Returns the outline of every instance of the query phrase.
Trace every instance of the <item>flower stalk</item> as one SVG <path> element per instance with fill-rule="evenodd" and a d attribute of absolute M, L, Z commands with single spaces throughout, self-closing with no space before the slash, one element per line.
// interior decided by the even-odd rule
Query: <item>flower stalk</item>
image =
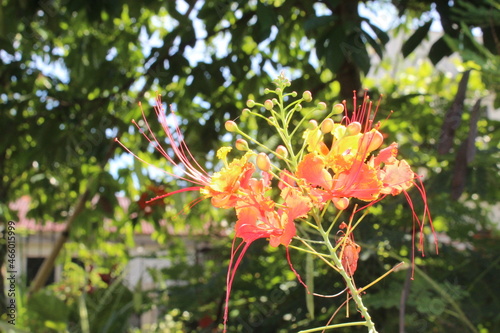
<path fill-rule="evenodd" d="M 377 333 L 376 329 L 368 310 L 364 304 L 361 295 L 361 291 L 357 289 L 352 275 L 351 275 L 345 270 L 341 260 L 338 255 L 337 252 L 331 243 L 329 233 L 325 232 L 321 226 L 318 231 L 323 239 L 326 246 L 328 250 L 332 261 L 337 269 L 337 270 L 344 280 L 348 289 L 349 293 L 353 300 L 356 304 L 358 310 L 366 321 L 362 322 L 358 322 L 358 325 L 362 325 L 367 326 L 369 333 Z M 328 328 L 346 327 L 345 326 L 341 326 L 332 325 Z M 302 331 L 303 333 L 308 331 Z"/>

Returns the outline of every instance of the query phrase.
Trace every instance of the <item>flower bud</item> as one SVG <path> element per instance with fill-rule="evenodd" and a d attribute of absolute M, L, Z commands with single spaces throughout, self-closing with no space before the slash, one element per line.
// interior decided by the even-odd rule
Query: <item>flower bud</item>
<path fill-rule="evenodd" d="M 264 106 L 266 110 L 270 110 L 272 109 L 274 105 L 272 100 L 269 99 L 264 102 Z"/>
<path fill-rule="evenodd" d="M 295 91 L 293 91 L 290 95 L 295 98 L 297 96 L 297 92 Z"/>
<path fill-rule="evenodd" d="M 246 107 L 253 108 L 255 105 L 255 101 L 253 100 L 247 100 L 246 105 L 248 106 Z"/>
<path fill-rule="evenodd" d="M 277 154 L 279 158 L 283 159 L 287 158 L 288 154 L 287 148 L 282 145 L 279 145 L 276 149 L 276 154 Z"/>
<path fill-rule="evenodd" d="M 361 131 L 361 123 L 357 122 L 351 122 L 346 128 L 348 136 L 349 135 L 356 135 L 360 133 Z"/>
<path fill-rule="evenodd" d="M 325 118 L 321 124 L 321 131 L 324 133 L 329 133 L 333 130 L 334 124 L 334 123 L 333 119 L 329 118 Z"/>
<path fill-rule="evenodd" d="M 322 102 L 319 102 L 317 106 L 318 109 L 322 111 L 325 110 L 326 110 L 327 106 L 326 103 Z"/>
<path fill-rule="evenodd" d="M 332 201 L 337 209 L 340 210 L 345 210 L 349 205 L 349 199 L 345 197 L 341 197 L 343 198 L 333 198 Z"/>
<path fill-rule="evenodd" d="M 302 95 L 302 98 L 307 102 L 311 102 L 312 100 L 312 93 L 309 91 L 304 91 Z"/>
<path fill-rule="evenodd" d="M 229 132 L 234 132 L 238 131 L 238 127 L 236 123 L 233 121 L 229 120 L 225 122 L 225 129 Z"/>
<path fill-rule="evenodd" d="M 367 137 L 369 141 L 368 148 L 368 153 L 377 149 L 382 145 L 383 141 L 383 136 L 380 132 L 376 130 L 373 130 L 365 134 Z"/>
<path fill-rule="evenodd" d="M 318 124 L 316 120 L 310 120 L 308 123 L 308 129 L 312 130 L 317 128 L 318 126 Z"/>
<path fill-rule="evenodd" d="M 269 157 L 264 153 L 260 153 L 257 155 L 256 162 L 257 166 L 263 171 L 267 172 L 268 171 L 271 169 L 271 163 Z"/>
<path fill-rule="evenodd" d="M 333 115 L 340 114 L 344 111 L 344 107 L 343 104 L 337 104 L 335 105 L 334 105 L 332 109 L 332 113 Z"/>
<path fill-rule="evenodd" d="M 235 146 L 237 150 L 244 151 L 248 151 L 249 149 L 248 142 L 246 140 L 242 139 L 237 139 L 235 143 Z"/>

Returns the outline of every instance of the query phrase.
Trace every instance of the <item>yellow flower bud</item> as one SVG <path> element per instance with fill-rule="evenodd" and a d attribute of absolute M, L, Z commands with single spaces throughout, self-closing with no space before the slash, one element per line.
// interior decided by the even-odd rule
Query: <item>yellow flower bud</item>
<path fill-rule="evenodd" d="M 288 152 L 287 148 L 282 145 L 279 145 L 276 149 L 276 154 L 277 154 L 279 158 L 283 159 L 287 158 L 288 154 Z"/>
<path fill-rule="evenodd" d="M 357 122 L 351 122 L 346 128 L 347 130 L 347 134 L 350 135 L 356 135 L 360 133 L 361 131 L 362 126 L 361 123 Z"/>
<path fill-rule="evenodd" d="M 368 142 L 368 146 L 367 151 L 369 152 L 373 151 L 377 149 L 382 145 L 383 141 L 383 136 L 379 131 L 375 130 L 374 130 L 369 131 L 371 132 L 365 133 L 363 140 Z"/>
<path fill-rule="evenodd" d="M 257 166 L 263 171 L 269 171 L 271 168 L 271 163 L 269 157 L 264 153 L 260 153 L 257 155 L 256 162 Z"/>
<path fill-rule="evenodd" d="M 249 149 L 248 142 L 246 140 L 242 139 L 237 139 L 235 143 L 236 150 L 237 149 L 241 151 L 248 151 Z"/>
<path fill-rule="evenodd" d="M 234 121 L 229 120 L 225 122 L 225 127 L 228 132 L 236 132 L 238 130 L 238 126 L 237 125 Z"/>
<path fill-rule="evenodd" d="M 341 210 L 345 210 L 349 205 L 349 199 L 345 197 L 341 197 L 343 198 L 333 198 L 332 201 L 337 209 Z"/>
<path fill-rule="evenodd" d="M 334 124 L 334 123 L 333 119 L 329 118 L 325 118 L 321 124 L 321 131 L 324 133 L 329 133 L 333 130 Z"/>

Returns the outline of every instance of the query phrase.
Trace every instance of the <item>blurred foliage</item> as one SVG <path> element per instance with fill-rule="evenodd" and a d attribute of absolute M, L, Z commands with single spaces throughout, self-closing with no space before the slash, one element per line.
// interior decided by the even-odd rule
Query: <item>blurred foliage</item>
<path fill-rule="evenodd" d="M 365 297 L 380 331 L 397 331 L 400 310 L 406 309 L 406 332 L 495 332 L 500 330 L 500 298 L 495 288 L 500 270 L 499 229 L 491 211 L 500 198 L 500 123 L 488 118 L 484 108 L 477 124 L 474 159 L 465 166 L 464 188 L 458 200 L 451 199 L 451 186 L 462 142 L 468 138 L 472 106 L 480 98 L 489 99 L 499 89 L 499 2 L 495 0 L 455 1 L 395 1 L 402 24 L 394 31 L 404 35 L 403 53 L 410 60 L 416 47 L 427 40 L 432 21 L 439 21 L 446 34 L 431 45 L 428 59 L 404 68 L 402 59 L 383 50 L 391 35 L 360 14 L 358 1 L 141 1 L 2 1 L 0 8 L 0 221 L 19 220 L 8 204 L 27 194 L 31 199 L 29 216 L 41 224 L 45 221 L 65 222 L 83 192 L 89 197 L 71 229 L 71 242 L 58 260 L 65 267 L 63 280 L 36 293 L 28 302 L 24 290 L 18 301 L 18 327 L 40 332 L 116 332 L 130 330 L 127 318 L 154 309 L 159 317 L 150 332 L 209 332 L 221 322 L 226 271 L 231 245 L 228 236 L 234 217 L 209 208 L 207 201 L 188 208 L 196 198 L 186 192 L 147 207 L 143 199 L 159 191 L 171 191 L 183 185 L 129 157 L 112 140 L 118 136 L 136 154 L 158 168 L 173 171 L 166 161 L 154 153 L 129 121 L 142 117 L 137 102 L 142 101 L 154 133 L 163 133 L 148 104 L 157 90 L 176 112 L 190 150 L 209 171 L 218 168 L 213 151 L 222 144 L 231 144 L 235 138 L 225 134 L 222 123 L 240 116 L 246 98 L 258 99 L 277 73 L 284 70 L 291 79 L 295 91 L 311 90 L 316 101 L 326 101 L 330 106 L 352 96 L 352 90 L 367 86 L 374 101 L 383 93 L 378 119 L 390 117 L 382 122 L 382 130 L 399 143 L 401 155 L 424 176 L 430 205 L 439 239 L 439 256 L 432 252 L 432 237 L 425 257 L 416 256 L 417 269 L 404 307 L 400 302 L 409 270 L 398 271 L 368 290 Z M 231 297 L 230 332 L 289 332 L 325 324 L 344 299 L 315 298 L 315 319 L 308 316 L 305 293 L 287 266 L 283 249 L 273 249 L 255 241 L 239 269 Z M 376 204 L 356 234 L 363 248 L 357 282 L 364 286 L 401 260 L 410 258 L 412 218 L 404 198 L 387 198 L 384 204 Z M 122 276 L 143 219 L 155 225 L 151 237 L 162 245 L 162 251 L 147 256 L 171 262 L 171 268 L 151 270 L 157 289 L 149 290 L 124 285 Z M 453 62 L 459 74 L 471 69 L 463 110 L 450 152 L 441 156 L 436 153 L 443 122 L 456 94 L 461 74 L 455 77 L 432 66 L 455 51 L 461 58 Z M 343 289 L 343 281 L 334 280 L 320 262 L 315 264 L 315 290 L 330 295 Z M 279 142 L 266 131 L 264 122 L 247 122 L 247 131 L 276 146 Z M 299 273 L 305 272 L 305 257 L 292 251 L 292 260 Z M 375 11 L 389 5 L 383 1 L 368 1 L 365 5 Z M 115 271 L 115 281 L 107 285 L 101 276 Z M 333 321 L 341 322 L 347 313 L 342 308 Z M 473 37 L 474 27 L 483 33 L 482 42 Z M 132 204 L 120 205 L 116 197 L 127 197 Z M 97 284 L 94 294 L 87 291 L 89 280 Z M 69 264 L 72 256 L 77 256 L 83 265 Z"/>

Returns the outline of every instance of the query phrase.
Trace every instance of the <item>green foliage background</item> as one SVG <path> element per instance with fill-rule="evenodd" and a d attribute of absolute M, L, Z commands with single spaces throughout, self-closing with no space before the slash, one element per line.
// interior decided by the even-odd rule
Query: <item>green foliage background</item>
<path fill-rule="evenodd" d="M 39 223 L 50 221 L 65 223 L 80 199 L 84 204 L 71 227 L 70 240 L 57 260 L 65 267 L 63 280 L 27 298 L 25 289 L 18 301 L 18 328 L 40 332 L 104 332 L 135 331 L 126 319 L 154 308 L 160 314 L 150 332 L 208 332 L 220 323 L 233 215 L 211 209 L 209 203 L 201 202 L 185 214 L 178 214 L 195 198 L 183 193 L 165 200 L 166 206 L 156 206 L 149 215 L 135 202 L 156 185 L 167 191 L 184 186 L 129 158 L 113 139 L 118 136 L 131 150 L 161 169 L 172 170 L 166 161 L 153 152 L 129 121 L 141 118 L 137 102 L 142 102 L 147 114 L 152 115 L 150 105 L 157 91 L 177 112 L 186 141 L 196 158 L 211 171 L 218 168 L 213 152 L 222 144 L 231 144 L 235 138 L 225 135 L 224 121 L 239 118 L 247 98 L 264 101 L 264 87 L 270 87 L 273 76 L 283 70 L 291 79 L 295 91 L 311 90 L 315 101 L 325 101 L 329 106 L 352 97 L 352 91 L 367 87 L 374 101 L 383 93 L 378 119 L 387 118 L 389 109 L 395 111 L 382 125 L 388 141 L 398 140 L 401 154 L 425 179 L 429 203 L 440 240 L 438 256 L 429 248 L 425 257 L 416 257 L 415 280 L 408 285 L 409 297 L 401 306 L 401 294 L 409 277 L 407 269 L 398 271 L 367 291 L 365 299 L 380 332 L 396 332 L 401 322 L 400 311 L 406 309 L 406 332 L 495 332 L 500 330 L 500 297 L 497 286 L 500 273 L 498 215 L 491 214 L 500 197 L 500 123 L 488 117 L 483 106 L 475 135 L 470 124 L 471 110 L 478 98 L 498 98 L 500 53 L 500 3 L 496 0 L 454 1 L 392 1 L 398 22 L 390 34 L 359 14 L 359 1 L 224 1 L 20 1 L 0 0 L 0 222 L 19 219 L 9 205 L 25 194 L 31 198 L 29 215 Z M 253 244 L 238 273 L 232 293 L 230 332 L 292 332 L 325 324 L 344 299 L 316 299 L 314 317 L 310 317 L 304 291 L 288 268 L 283 249 L 272 249 L 260 241 Z M 403 198 L 389 198 L 376 205 L 355 235 L 364 249 L 356 278 L 360 286 L 368 283 L 401 260 L 410 260 L 412 218 Z M 171 261 L 171 269 L 152 270 L 156 290 L 126 289 L 120 274 L 132 257 L 134 232 L 140 232 L 143 218 L 156 227 L 151 237 L 160 243 L 162 251 L 145 255 Z M 449 152 L 437 154 L 447 112 L 456 96 L 464 71 L 471 70 L 462 112 Z M 316 291 L 327 294 L 342 290 L 343 283 L 318 262 L 314 270 Z M 428 57 L 417 61 L 413 51 L 428 39 L 432 21 L 442 24 L 445 36 L 432 43 Z M 280 144 L 263 122 L 237 120 L 269 146 Z M 385 45 L 398 34 L 406 34 L 401 53 L 414 65 L 402 66 L 402 58 L 385 53 Z M 475 157 L 462 166 L 460 144 L 473 134 Z M 453 52 L 459 52 L 452 62 L 459 74 L 453 77 L 434 66 Z M 291 255 L 298 272 L 305 272 L 307 259 L 297 252 Z M 368 9 L 381 14 L 389 4 L 385 1 L 367 1 Z M 100 277 L 113 269 L 115 281 L 107 286 Z M 128 197 L 133 203 L 126 209 L 119 205 L 117 197 Z M 152 128 L 160 136 L 162 132 L 154 117 L 149 117 Z M 472 29 L 483 32 L 482 43 L 473 38 Z M 94 294 L 85 289 L 89 280 L 98 289 Z M 70 264 L 76 255 L 86 269 Z M 340 311 L 334 322 L 345 321 L 345 311 Z M 47 314 L 46 304 L 57 310 Z M 462 190 L 458 191 L 453 182 L 458 180 Z M 351 319 L 358 314 L 351 305 Z M 437 16 L 428 15 L 432 7 Z"/>

